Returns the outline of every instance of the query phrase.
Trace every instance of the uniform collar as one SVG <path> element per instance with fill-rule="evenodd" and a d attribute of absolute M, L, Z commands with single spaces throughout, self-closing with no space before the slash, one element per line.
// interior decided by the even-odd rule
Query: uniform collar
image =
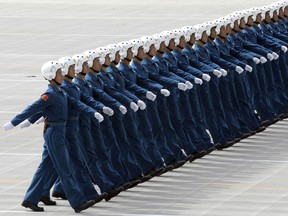
<path fill-rule="evenodd" d="M 73 83 L 66 80 L 63 80 L 62 86 L 74 87 L 73 86 L 75 85 Z"/>
<path fill-rule="evenodd" d="M 54 86 L 50 84 L 47 86 L 53 90 L 53 91 L 57 92 L 61 92 L 61 89 L 58 87 Z"/>

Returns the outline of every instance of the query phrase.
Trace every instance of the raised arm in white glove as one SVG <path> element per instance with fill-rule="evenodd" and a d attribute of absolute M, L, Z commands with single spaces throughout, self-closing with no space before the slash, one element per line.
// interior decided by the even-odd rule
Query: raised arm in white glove
<path fill-rule="evenodd" d="M 104 113 L 109 116 L 113 116 L 114 112 L 110 107 L 103 107 L 103 113 Z"/>
<path fill-rule="evenodd" d="M 219 78 L 223 75 L 222 74 L 221 71 L 214 69 L 213 72 L 213 74 Z"/>
<path fill-rule="evenodd" d="M 208 82 L 210 81 L 211 77 L 207 74 L 203 74 L 202 77 L 202 79 Z"/>
<path fill-rule="evenodd" d="M 221 75 L 225 77 L 228 73 L 226 70 L 221 68 L 220 71 L 220 72 L 223 74 Z"/>
<path fill-rule="evenodd" d="M 19 124 L 19 126 L 22 130 L 22 128 L 29 127 L 31 124 L 31 122 L 27 119 L 25 120 Z"/>
<path fill-rule="evenodd" d="M 288 48 L 285 46 L 281 46 L 281 50 L 285 53 L 287 52 Z"/>
<path fill-rule="evenodd" d="M 236 66 L 235 71 L 239 74 L 241 74 L 244 70 L 242 67 L 238 66 Z"/>
<path fill-rule="evenodd" d="M 100 122 L 101 122 L 105 119 L 104 118 L 100 113 L 96 112 L 95 111 L 94 117 Z"/>
<path fill-rule="evenodd" d="M 11 122 L 7 122 L 7 123 L 3 125 L 4 130 L 11 130 L 15 127 Z"/>
<path fill-rule="evenodd" d="M 142 110 L 146 109 L 146 105 L 142 100 L 138 100 L 137 103 L 138 107 Z"/>
<path fill-rule="evenodd" d="M 166 89 L 161 89 L 160 92 L 162 94 L 166 97 L 168 97 L 170 95 L 170 91 Z"/>
<path fill-rule="evenodd" d="M 127 113 L 127 110 L 125 106 L 121 105 L 120 104 L 119 109 L 120 111 L 123 115 Z"/>
<path fill-rule="evenodd" d="M 246 71 L 251 72 L 253 71 L 253 69 L 250 65 L 246 65 L 245 68 Z"/>
<path fill-rule="evenodd" d="M 202 85 L 203 83 L 203 81 L 201 79 L 197 78 L 194 79 L 195 84 L 197 84 Z"/>
<path fill-rule="evenodd" d="M 253 59 L 254 63 L 259 64 L 261 62 L 259 58 L 254 57 Z"/>
<path fill-rule="evenodd" d="M 267 59 L 265 57 L 261 56 L 260 59 L 261 63 L 263 64 L 267 62 Z"/>
<path fill-rule="evenodd" d="M 273 52 L 272 53 L 272 54 L 274 58 L 274 60 L 276 60 L 280 57 L 279 56 L 277 53 Z"/>
<path fill-rule="evenodd" d="M 42 115 L 42 117 L 38 119 L 35 123 L 38 124 L 42 123 L 46 120 L 45 119 Z"/>
<path fill-rule="evenodd" d="M 274 58 L 274 55 L 272 53 L 268 53 L 267 56 L 267 57 L 271 62 Z"/>
<path fill-rule="evenodd" d="M 156 99 L 156 95 L 150 91 L 147 91 L 146 96 L 146 98 L 152 101 L 154 101 Z"/>
<path fill-rule="evenodd" d="M 135 113 L 139 108 L 136 103 L 132 102 L 130 103 L 130 107 Z"/>
<path fill-rule="evenodd" d="M 178 84 L 178 89 L 183 90 L 181 91 L 186 91 L 187 89 L 187 85 L 181 82 L 179 83 Z"/>
<path fill-rule="evenodd" d="M 187 84 L 187 89 L 192 89 L 193 88 L 193 84 L 189 81 L 185 81 L 186 86 Z"/>

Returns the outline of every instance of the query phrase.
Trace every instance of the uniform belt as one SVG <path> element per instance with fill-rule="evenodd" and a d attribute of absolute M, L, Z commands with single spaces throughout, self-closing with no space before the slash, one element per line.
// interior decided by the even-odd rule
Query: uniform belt
<path fill-rule="evenodd" d="M 48 125 L 51 126 L 66 126 L 66 121 L 61 121 L 63 122 L 48 122 Z"/>

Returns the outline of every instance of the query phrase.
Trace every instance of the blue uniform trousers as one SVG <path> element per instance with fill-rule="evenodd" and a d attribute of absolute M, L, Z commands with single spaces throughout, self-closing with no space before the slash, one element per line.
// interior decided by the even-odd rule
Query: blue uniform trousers
<path fill-rule="evenodd" d="M 163 129 L 159 131 L 154 131 L 157 133 L 154 133 L 153 127 L 154 125 L 149 117 L 148 113 L 152 112 L 151 111 L 151 110 L 147 111 L 151 104 L 152 102 L 152 106 L 155 106 L 156 101 L 148 101 L 148 100 L 144 102 L 146 102 L 147 108 L 144 110 L 139 110 L 134 114 L 135 116 L 135 120 L 138 130 L 139 136 L 141 137 L 145 151 L 151 160 L 155 168 L 157 169 L 163 166 L 164 164 L 160 151 L 160 146 L 164 144 L 160 143 L 164 140 L 164 142 L 166 142 L 165 137 L 163 131 Z M 156 139 L 156 135 L 157 137 L 159 139 Z M 157 112 L 157 108 L 156 106 L 156 110 Z M 160 134 L 161 137 L 158 136 Z"/>
<path fill-rule="evenodd" d="M 69 117 L 67 121 L 66 132 L 67 148 L 69 156 L 71 160 L 71 163 L 74 168 L 74 173 L 73 173 L 81 191 L 87 200 L 95 199 L 98 195 L 98 194 L 93 185 L 89 176 L 89 173 L 85 165 L 79 144 L 79 142 L 77 138 L 78 130 L 78 120 L 69 120 Z M 60 192 L 64 192 L 62 188 L 62 186 L 60 178 L 58 178 L 56 182 L 54 187 L 54 191 Z M 50 188 L 49 187 L 50 190 L 53 184 L 54 177 L 52 175 L 51 179 Z"/>
<path fill-rule="evenodd" d="M 169 110 L 167 106 L 167 98 L 161 94 L 157 95 L 157 111 L 155 111 L 154 106 L 150 106 L 151 101 L 147 103 L 147 107 L 149 118 L 151 121 L 153 132 L 155 135 L 154 131 L 156 131 L 157 136 L 155 136 L 155 139 L 166 165 L 167 164 L 168 164 L 172 161 L 184 160 L 185 156 L 179 146 L 180 145 L 175 135 L 176 133 L 173 127 L 170 117 Z M 158 132 L 161 131 L 161 133 Z"/>
<path fill-rule="evenodd" d="M 124 125 L 128 140 L 129 140 L 131 150 L 136 160 L 142 171 L 142 173 L 145 173 L 149 171 L 155 167 L 149 156 L 146 151 L 146 146 L 144 146 L 144 143 L 139 134 L 138 129 L 136 123 L 136 119 L 135 115 L 139 114 L 137 113 L 135 114 L 133 110 L 129 109 L 127 113 L 123 116 L 124 120 Z M 150 146 L 151 149 L 155 146 Z M 145 126 L 149 127 L 149 124 Z M 150 128 L 146 128 L 147 131 Z M 145 119 L 142 120 L 145 122 Z"/>
<path fill-rule="evenodd" d="M 123 123 L 124 119 L 123 118 L 123 114 L 119 111 L 115 111 L 113 116 L 112 117 L 112 125 L 116 136 L 117 144 L 118 142 L 119 149 L 123 157 L 121 158 L 124 163 L 124 165 L 130 173 L 132 179 L 136 178 L 142 174 L 142 171 L 140 167 L 137 163 L 134 156 L 132 151 L 131 150 L 130 144 L 127 138 L 127 136 Z M 113 152 L 112 151 L 112 156 L 117 153 L 117 151 Z"/>
<path fill-rule="evenodd" d="M 115 176 L 110 178 L 114 179 L 117 175 L 117 173 L 119 174 L 121 179 L 122 179 L 123 183 L 126 182 L 130 181 L 131 177 L 130 171 L 125 167 L 123 160 L 123 156 L 119 148 L 116 138 L 116 136 L 112 127 L 111 117 L 104 116 L 104 119 L 105 118 L 103 122 L 101 122 L 101 131 L 103 138 L 105 141 L 105 146 L 107 154 L 108 157 L 111 162 L 111 167 L 109 163 L 107 169 L 112 171 L 111 172 L 113 173 L 113 168 L 117 172 L 112 175 Z"/>

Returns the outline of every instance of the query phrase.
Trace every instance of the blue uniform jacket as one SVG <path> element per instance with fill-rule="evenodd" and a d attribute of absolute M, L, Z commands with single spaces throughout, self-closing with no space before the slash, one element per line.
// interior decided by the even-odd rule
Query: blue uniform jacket
<path fill-rule="evenodd" d="M 49 122 L 66 122 L 68 114 L 68 106 L 71 106 L 71 108 L 79 110 L 85 112 L 88 117 L 94 117 L 95 110 L 91 108 L 86 106 L 81 102 L 70 97 L 65 92 L 58 88 L 49 84 L 47 89 L 45 93 L 41 95 L 42 96 L 31 105 L 26 108 L 23 112 L 11 120 L 11 123 L 15 126 L 31 116 L 35 115 L 35 113 L 41 113 L 47 118 Z"/>

